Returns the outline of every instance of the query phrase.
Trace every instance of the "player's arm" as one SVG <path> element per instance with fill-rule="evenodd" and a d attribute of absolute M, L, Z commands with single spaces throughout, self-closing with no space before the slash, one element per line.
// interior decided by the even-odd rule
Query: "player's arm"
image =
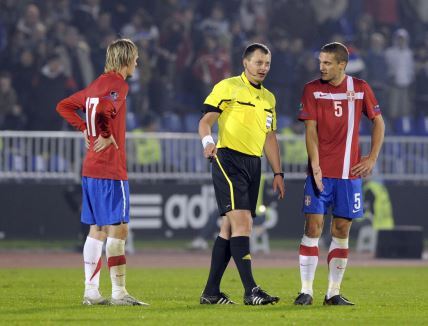
<path fill-rule="evenodd" d="M 298 118 L 300 121 L 304 121 L 305 125 L 305 138 L 310 167 L 312 171 L 315 183 L 319 191 L 323 192 L 322 173 L 319 161 L 319 144 L 317 126 L 318 115 L 317 112 L 317 103 L 313 95 L 314 89 L 311 83 L 307 83 L 304 88 L 300 106 L 300 110 Z"/>
<path fill-rule="evenodd" d="M 198 132 L 202 141 L 202 144 L 204 148 L 204 155 L 207 159 L 215 156 L 217 152 L 217 147 L 216 149 L 215 143 L 211 135 L 212 126 L 216 123 L 221 113 L 212 111 L 213 112 L 206 112 L 203 116 L 199 122 Z"/>
<path fill-rule="evenodd" d="M 369 175 L 372 171 L 374 167 L 378 157 L 381 147 L 383 143 L 385 126 L 378 103 L 375 97 L 374 93 L 369 85 L 365 81 L 363 84 L 363 89 L 365 94 L 363 102 L 363 113 L 373 122 L 371 141 L 371 147 L 370 154 L 361 158 L 360 162 L 351 168 L 351 174 L 356 176 L 365 177 Z"/>
<path fill-rule="evenodd" d="M 222 105 L 227 105 L 228 100 L 228 96 L 230 89 L 226 81 L 222 80 L 214 86 L 212 91 L 207 97 L 204 102 L 204 115 L 201 119 L 199 123 L 198 131 L 201 138 L 204 151 L 204 157 L 209 158 L 215 157 L 217 150 L 215 143 L 211 135 L 212 126 L 216 123 L 218 119 L 224 108 Z"/>
<path fill-rule="evenodd" d="M 369 155 L 362 157 L 359 163 L 352 167 L 351 173 L 356 176 L 366 177 L 366 176 L 370 175 L 375 165 L 381 148 L 383 143 L 384 137 L 385 126 L 384 121 L 381 115 L 376 115 L 372 120 L 373 125 L 371 139 L 371 149 Z"/>
<path fill-rule="evenodd" d="M 90 144 L 89 138 L 87 132 L 87 127 L 85 121 L 77 114 L 77 110 L 83 110 L 85 101 L 85 97 L 84 90 L 80 90 L 82 91 L 77 92 L 70 96 L 62 100 L 57 104 L 56 111 L 71 125 L 75 128 L 83 133 L 85 141 L 86 148 L 89 148 Z"/>
<path fill-rule="evenodd" d="M 112 123 L 113 114 L 115 114 L 115 108 L 113 104 L 110 100 L 106 99 L 100 99 L 99 103 L 97 107 L 96 123 L 100 130 L 100 134 L 94 143 L 94 147 L 93 148 L 96 153 L 102 151 L 111 145 L 114 145 L 117 150 L 118 146 L 116 142 L 112 133 L 111 123 Z"/>
<path fill-rule="evenodd" d="M 71 125 L 78 130 L 82 131 L 82 132 L 86 130 L 86 124 L 84 120 L 77 114 L 77 110 L 83 110 L 85 103 L 85 98 L 84 91 L 82 90 L 60 101 L 57 105 L 56 110 L 61 116 L 63 118 Z"/>
<path fill-rule="evenodd" d="M 280 199 L 284 198 L 285 192 L 283 175 L 281 167 L 280 152 L 278 143 L 275 131 L 271 131 L 267 133 L 264 149 L 265 154 L 274 173 L 273 186 L 274 193 L 278 190 L 279 194 L 278 198 Z"/>
<path fill-rule="evenodd" d="M 305 120 L 305 134 L 306 146 L 308 155 L 312 170 L 314 179 L 316 184 L 319 191 L 323 192 L 322 173 L 319 162 L 319 146 L 317 128 L 317 122 L 314 120 Z"/>

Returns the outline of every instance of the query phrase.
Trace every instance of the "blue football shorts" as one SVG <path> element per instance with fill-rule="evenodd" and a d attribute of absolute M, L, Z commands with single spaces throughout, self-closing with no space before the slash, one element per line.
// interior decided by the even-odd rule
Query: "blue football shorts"
<path fill-rule="evenodd" d="M 99 226 L 127 223 L 129 222 L 129 186 L 128 181 L 92 178 L 88 177 L 82 177 L 82 204 L 81 221 L 82 223 L 91 225 L 95 224 Z"/>
<path fill-rule="evenodd" d="M 334 216 L 348 218 L 361 218 L 364 214 L 363 209 L 362 186 L 362 179 L 340 179 L 323 177 L 322 180 L 324 186 L 324 190 L 320 193 L 316 186 L 315 182 L 312 176 L 307 176 L 304 188 L 303 207 L 303 213 L 316 214 L 321 214 L 325 215 L 330 207 L 332 207 L 332 213 Z"/>

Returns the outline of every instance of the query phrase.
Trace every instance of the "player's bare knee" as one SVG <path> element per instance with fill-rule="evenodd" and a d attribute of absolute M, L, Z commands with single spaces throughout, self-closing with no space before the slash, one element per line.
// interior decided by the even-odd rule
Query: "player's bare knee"
<path fill-rule="evenodd" d="M 232 230 L 232 236 L 250 236 L 250 235 L 252 231 L 252 224 L 250 223 L 239 223 L 235 225 Z"/>
<path fill-rule="evenodd" d="M 107 238 L 107 234 L 102 228 L 95 225 L 91 225 L 89 230 L 88 237 L 101 241 L 103 241 Z"/>
<path fill-rule="evenodd" d="M 127 224 L 122 224 L 118 225 L 110 225 L 108 228 L 108 236 L 114 238 L 119 239 L 126 240 L 128 235 L 128 228 Z"/>
<path fill-rule="evenodd" d="M 334 218 L 331 227 L 331 235 L 338 238 L 344 239 L 349 237 L 349 234 L 352 222 L 350 220 L 342 218 Z"/>
<path fill-rule="evenodd" d="M 350 228 L 346 225 L 336 224 L 332 224 L 331 231 L 331 236 L 339 238 L 344 239 L 349 237 L 349 230 Z"/>
<path fill-rule="evenodd" d="M 307 222 L 305 225 L 305 235 L 311 238 L 318 238 L 321 236 L 323 224 L 321 223 L 316 222 L 312 221 L 313 222 Z"/>
<path fill-rule="evenodd" d="M 331 233 L 332 236 L 337 238 L 344 239 L 348 238 L 349 236 L 349 229 L 345 227 L 332 226 Z"/>

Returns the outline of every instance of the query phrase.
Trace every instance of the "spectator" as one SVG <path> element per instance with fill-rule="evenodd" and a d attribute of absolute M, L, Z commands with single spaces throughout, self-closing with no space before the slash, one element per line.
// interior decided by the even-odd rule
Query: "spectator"
<path fill-rule="evenodd" d="M 79 32 L 83 34 L 89 30 L 87 29 L 93 28 L 96 24 L 97 19 L 100 12 L 100 0 L 82 0 L 75 10 L 73 14 L 73 24 L 79 31 Z"/>
<path fill-rule="evenodd" d="M 82 40 L 78 31 L 75 27 L 69 25 L 66 29 L 64 39 L 64 44 L 58 47 L 57 50 L 64 65 L 64 73 L 69 79 L 69 87 L 73 89 L 78 89 L 83 88 L 88 85 L 94 78 L 93 64 L 90 59 L 90 47 L 86 42 Z"/>
<path fill-rule="evenodd" d="M 286 164 L 302 165 L 303 167 L 307 162 L 308 158 L 306 148 L 305 139 L 301 138 L 302 139 L 296 138 L 305 134 L 305 129 L 303 124 L 299 120 L 294 120 L 290 126 L 283 127 L 281 131 L 281 135 L 291 138 L 287 142 L 283 142 L 281 150 L 282 157 L 282 161 Z"/>
<path fill-rule="evenodd" d="M 43 7 L 41 8 L 44 15 L 44 21 L 49 30 L 53 28 L 51 27 L 57 23 L 57 22 L 62 21 L 70 23 L 72 19 L 72 12 L 70 2 L 70 0 L 46 0 L 42 2 Z"/>
<path fill-rule="evenodd" d="M 343 17 L 348 6 L 348 0 L 311 0 L 311 6 L 313 7 L 317 21 L 319 30 L 321 35 L 330 35 L 340 30 L 340 19 Z"/>
<path fill-rule="evenodd" d="M 95 44 L 91 49 L 91 62 L 93 63 L 93 67 L 96 74 L 100 74 L 103 73 L 104 69 L 105 61 L 105 55 L 108 45 L 109 44 L 116 39 L 116 32 L 115 34 L 112 30 L 108 32 L 102 35 L 102 36 L 98 43 Z"/>
<path fill-rule="evenodd" d="M 112 28 L 117 31 L 118 31 L 129 21 L 129 17 L 131 17 L 133 13 L 137 11 L 137 8 L 141 8 L 141 0 L 104 0 L 101 2 L 102 10 L 111 13 L 112 19 Z M 146 5 L 144 7 L 151 12 L 153 12 L 147 8 L 147 1 L 145 1 Z"/>
<path fill-rule="evenodd" d="M 310 81 L 315 79 L 319 77 L 319 67 L 316 60 L 317 54 L 313 53 L 304 53 L 300 59 L 296 68 L 296 80 L 295 85 L 302 88 L 306 84 L 308 80 Z M 296 92 L 299 100 L 301 95 L 301 94 Z M 293 107 L 297 108 L 297 105 Z"/>
<path fill-rule="evenodd" d="M 0 125 L 2 125 L 4 120 L 6 116 L 14 107 L 17 103 L 17 96 L 15 91 L 12 86 L 11 74 L 6 71 L 0 73 Z"/>
<path fill-rule="evenodd" d="M 404 29 L 399 29 L 394 33 L 393 46 L 387 49 L 385 55 L 388 69 L 387 72 L 390 79 L 391 86 L 390 89 L 388 110 L 384 111 L 389 115 L 390 118 L 396 118 L 402 115 L 407 116 L 411 114 L 412 108 L 410 93 L 410 87 L 414 80 L 414 65 L 413 52 L 409 47 L 409 37 L 408 32 Z"/>
<path fill-rule="evenodd" d="M 175 65 L 174 69 L 175 73 L 172 77 L 178 105 L 182 106 L 178 109 L 182 111 L 187 111 L 197 105 L 194 94 L 194 86 L 195 82 L 192 73 L 192 67 L 195 57 L 195 42 L 193 37 L 194 33 L 194 13 L 192 9 L 187 9 L 180 12 L 180 14 L 177 18 L 180 22 L 180 40 L 177 45 L 176 51 Z"/>
<path fill-rule="evenodd" d="M 26 128 L 27 124 L 27 118 L 24 113 L 22 107 L 16 103 L 6 115 L 5 117 L 2 125 L 0 124 L 1 129 L 6 130 L 23 130 Z"/>
<path fill-rule="evenodd" d="M 351 44 L 348 46 L 349 54 L 349 60 L 346 68 L 346 72 L 347 74 L 351 74 L 357 78 L 361 78 L 364 71 L 366 67 L 365 68 L 365 63 L 358 49 Z"/>
<path fill-rule="evenodd" d="M 376 95 L 381 108 L 385 108 L 387 112 L 387 99 L 388 79 L 388 75 L 384 73 L 388 70 L 385 55 L 385 49 L 386 41 L 383 35 L 379 33 L 373 33 L 370 38 L 370 46 L 364 58 L 366 66 L 366 78 L 367 82 L 371 85 L 373 90 Z"/>
<path fill-rule="evenodd" d="M 0 20 L 4 25 L 8 27 L 15 26 L 20 17 L 20 11 L 23 4 L 15 0 L 4 0 L 0 2 Z"/>
<path fill-rule="evenodd" d="M 236 75 L 240 73 L 242 64 L 242 50 L 248 42 L 248 38 L 246 33 L 242 28 L 241 24 L 237 19 L 232 23 L 231 30 L 231 50 L 232 70 L 232 74 Z"/>
<path fill-rule="evenodd" d="M 272 50 L 273 60 L 271 64 L 270 74 L 265 83 L 269 89 L 271 89 L 276 98 L 276 109 L 279 114 L 290 114 L 295 108 L 290 108 L 292 90 L 291 90 L 294 76 L 295 58 L 291 52 L 290 47 L 290 40 L 284 35 L 279 34 L 274 37 Z"/>
<path fill-rule="evenodd" d="M 272 5 L 272 25 L 282 29 L 283 30 L 293 32 L 293 37 L 299 38 L 303 39 L 305 46 L 312 46 L 319 32 L 315 23 L 301 23 L 304 22 L 315 22 L 316 20 L 315 13 L 313 7 L 307 5 L 306 1 L 296 0 L 282 0 L 280 1 L 274 1 Z"/>
<path fill-rule="evenodd" d="M 422 0 L 409 0 L 401 4 L 400 3 L 404 18 L 403 25 L 406 23 L 405 27 L 406 26 L 410 28 L 411 34 L 415 38 L 417 43 L 422 42 L 426 32 L 428 29 L 428 1 Z"/>
<path fill-rule="evenodd" d="M 428 32 L 427 34 L 425 43 L 419 47 L 416 53 L 416 64 L 415 62 L 416 69 L 415 92 L 415 99 L 416 115 L 423 117 L 428 116 L 428 94 L 427 90 L 428 80 Z"/>
<path fill-rule="evenodd" d="M 67 29 L 69 26 L 66 22 L 66 21 L 61 20 L 57 20 L 52 26 L 48 33 L 48 37 L 50 42 L 56 47 L 61 45 L 65 43 L 65 37 Z"/>
<path fill-rule="evenodd" d="M 35 94 L 30 113 L 30 129 L 37 130 L 56 130 L 61 129 L 62 123 L 60 116 L 56 113 L 54 109 L 59 101 L 66 96 L 66 85 L 67 79 L 64 73 L 64 68 L 61 59 L 58 55 L 53 55 L 48 58 L 46 63 L 42 68 L 39 74 L 39 78 L 37 86 L 35 89 Z"/>
<path fill-rule="evenodd" d="M 16 29 L 20 32 L 24 34 L 26 40 L 29 41 L 33 40 L 33 35 L 38 32 L 46 31 L 46 26 L 41 22 L 40 17 L 40 10 L 36 5 L 31 3 L 26 7 L 24 15 L 18 21 Z"/>
<path fill-rule="evenodd" d="M 34 88 L 36 84 L 37 80 L 37 68 L 35 62 L 34 54 L 30 50 L 26 49 L 19 54 L 19 60 L 17 64 L 13 66 L 13 84 L 16 91 L 19 95 L 19 100 L 21 105 L 24 112 L 28 112 L 33 104 L 34 96 Z"/>
<path fill-rule="evenodd" d="M 213 36 L 207 36 L 205 39 L 205 47 L 196 59 L 193 68 L 193 72 L 198 84 L 201 98 L 206 97 L 210 92 L 213 86 L 221 80 L 230 76 L 231 74 L 231 69 L 230 58 L 228 54 L 225 50 L 218 47 L 218 39 Z"/>
<path fill-rule="evenodd" d="M 224 12 L 222 7 L 218 3 L 212 7 L 211 11 L 210 16 L 204 19 L 201 23 L 199 27 L 201 31 L 205 34 L 209 34 L 213 35 L 218 38 L 220 46 L 226 46 L 230 43 L 229 23 L 226 19 Z"/>
<path fill-rule="evenodd" d="M 254 32 L 256 27 L 262 22 L 266 21 L 267 12 L 266 7 L 266 1 L 250 0 L 242 0 L 239 13 L 240 13 L 240 21 L 242 28 L 245 32 L 250 33 Z"/>
<path fill-rule="evenodd" d="M 386 25 L 392 27 L 397 26 L 399 22 L 399 0 L 365 0 L 364 2 L 366 11 L 370 16 L 374 17 L 378 25 Z"/>
<path fill-rule="evenodd" d="M 371 37 L 374 31 L 373 17 L 367 14 L 363 14 L 357 21 L 357 29 L 354 44 L 360 49 L 364 52 L 366 50 L 370 47 L 371 43 Z"/>
<path fill-rule="evenodd" d="M 298 80 L 299 76 L 297 76 L 298 67 L 307 55 L 307 53 L 304 48 L 304 42 L 302 38 L 294 38 L 291 42 L 290 46 L 291 58 L 293 68 L 290 72 L 291 76 L 289 76 L 289 81 L 290 93 L 289 91 L 290 99 L 289 98 L 290 107 L 286 109 L 288 113 L 292 116 L 294 115 L 300 103 L 300 96 L 301 96 L 300 92 L 296 90 L 296 83 Z M 316 67 L 316 72 L 315 77 L 319 71 L 318 67 Z M 308 79 L 303 82 L 303 83 L 307 83 Z"/>
<path fill-rule="evenodd" d="M 100 43 L 104 36 L 104 35 L 108 35 L 114 33 L 114 31 L 111 27 L 111 14 L 107 12 L 101 12 L 98 16 L 96 22 L 96 24 L 88 31 L 85 34 L 87 42 L 91 45 L 91 47 L 96 45 Z"/>
<path fill-rule="evenodd" d="M 128 24 L 124 25 L 121 31 L 123 36 L 128 38 L 134 41 L 139 41 L 143 39 L 152 43 L 152 45 L 156 44 L 159 38 L 159 31 L 158 27 L 154 24 L 151 16 L 144 10 L 140 9 L 132 16 L 131 20 Z"/>
<path fill-rule="evenodd" d="M 155 138 L 142 138 L 136 139 L 133 143 L 135 147 L 135 163 L 139 165 L 138 169 L 148 170 L 152 170 L 155 168 L 155 164 L 162 164 L 161 143 L 159 139 Z M 145 133 L 159 132 L 159 122 L 155 115 L 151 114 L 147 114 L 142 120 L 142 128 L 137 128 L 131 131 L 135 135 L 141 135 Z"/>

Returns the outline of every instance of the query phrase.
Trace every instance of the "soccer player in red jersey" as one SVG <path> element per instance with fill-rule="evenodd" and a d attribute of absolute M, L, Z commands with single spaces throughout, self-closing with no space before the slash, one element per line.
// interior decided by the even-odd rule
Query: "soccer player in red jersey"
<path fill-rule="evenodd" d="M 133 74 L 137 64 L 138 54 L 137 48 L 131 40 L 125 39 L 120 39 L 111 43 L 107 48 L 106 61 L 104 73 L 84 89 L 59 102 L 56 109 L 58 113 L 74 127 L 82 132 L 86 143 L 87 151 L 82 170 L 82 187 L 83 193 L 81 222 L 90 225 L 89 233 L 84 246 L 83 252 L 85 275 L 85 287 L 83 304 L 88 305 L 112 304 L 117 305 L 147 305 L 128 294 L 125 285 L 126 270 L 125 243 L 128 232 L 129 212 L 129 190 L 126 166 L 125 138 L 126 126 L 126 96 L 129 89 L 125 79 Z M 112 286 L 112 300 L 105 299 L 99 292 L 99 283 L 103 243 L 107 238 L 106 253 Z M 77 114 L 76 110 L 82 110 L 85 114 L 85 121 Z"/>
<path fill-rule="evenodd" d="M 345 70 L 349 56 L 347 48 L 341 43 L 335 42 L 322 46 L 319 57 L 321 78 L 307 83 L 304 88 L 299 116 L 299 120 L 304 121 L 306 129 L 306 143 L 308 155 L 308 174 L 304 190 L 303 211 L 305 215 L 305 223 L 304 234 L 300 244 L 299 257 L 302 288 L 294 303 L 298 305 L 312 305 L 313 297 L 312 285 L 318 261 L 318 243 L 323 228 L 324 216 L 331 206 L 333 217 L 331 227 L 332 241 L 328 253 L 329 281 L 328 288 L 324 301 L 324 305 L 354 305 L 341 295 L 340 288 L 348 258 L 348 238 L 353 218 L 363 217 L 362 178 L 370 174 L 375 166 L 384 138 L 384 123 L 378 103 L 369 85 L 363 80 L 346 75 Z M 372 121 L 371 149 L 368 156 L 360 157 L 358 136 L 360 120 L 363 114 Z"/>

